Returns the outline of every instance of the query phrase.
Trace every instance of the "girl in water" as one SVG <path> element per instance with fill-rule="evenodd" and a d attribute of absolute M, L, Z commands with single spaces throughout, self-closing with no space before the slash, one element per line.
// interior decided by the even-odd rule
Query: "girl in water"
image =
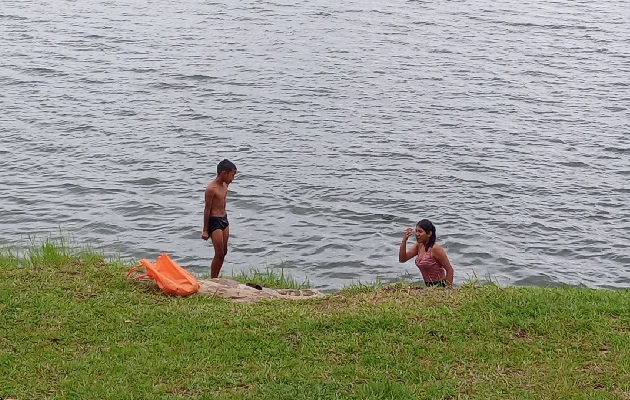
<path fill-rule="evenodd" d="M 426 286 L 442 286 L 440 287 L 452 286 L 453 278 L 453 269 L 444 249 L 436 241 L 436 230 L 433 224 L 427 219 L 423 219 L 416 224 L 415 233 L 416 242 L 407 250 L 407 243 L 408 239 L 415 231 L 411 228 L 407 228 L 400 246 L 399 255 L 399 262 L 403 263 L 416 256 L 415 263 L 421 273 Z"/>

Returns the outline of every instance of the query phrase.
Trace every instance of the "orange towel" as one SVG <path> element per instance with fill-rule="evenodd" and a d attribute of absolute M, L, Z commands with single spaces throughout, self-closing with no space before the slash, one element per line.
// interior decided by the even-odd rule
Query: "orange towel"
<path fill-rule="evenodd" d="M 157 259 L 155 265 L 146 259 L 141 259 L 140 264 L 130 269 L 127 274 L 128 278 L 136 270 L 142 268 L 146 268 L 146 274 L 134 277 L 133 279 L 139 279 L 147 277 L 155 281 L 163 292 L 168 295 L 181 296 L 187 296 L 198 292 L 200 286 L 192 274 L 177 264 L 164 252 Z"/>

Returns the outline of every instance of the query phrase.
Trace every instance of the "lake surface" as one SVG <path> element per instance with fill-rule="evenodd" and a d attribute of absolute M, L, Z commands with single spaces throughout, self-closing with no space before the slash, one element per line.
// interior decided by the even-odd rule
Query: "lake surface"
<path fill-rule="evenodd" d="M 127 259 L 154 258 L 164 251 L 190 270 L 208 273 L 213 248 L 201 239 L 204 187 L 216 174 L 216 163 L 227 157 L 240 169 L 227 197 L 232 239 L 223 274 L 282 265 L 285 272 L 320 289 L 335 289 L 358 282 L 391 281 L 405 276 L 417 282 L 420 276 L 412 261 L 399 265 L 397 256 L 403 230 L 423 218 L 431 219 L 455 269 L 458 285 L 474 277 L 516 285 L 582 285 L 590 287 L 627 288 L 630 284 L 630 10 L 623 1 L 390 1 L 346 1 L 316 0 L 292 2 L 242 1 L 3 1 L 0 12 L 0 245 L 12 246 L 63 234 L 81 245 L 89 244 Z"/>

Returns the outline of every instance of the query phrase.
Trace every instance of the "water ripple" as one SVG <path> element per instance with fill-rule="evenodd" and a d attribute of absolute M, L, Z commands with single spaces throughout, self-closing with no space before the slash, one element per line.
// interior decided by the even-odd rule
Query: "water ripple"
<path fill-rule="evenodd" d="M 628 7 L 622 1 L 594 2 L 500 0 L 492 3 L 375 1 L 284 3 L 272 2 L 158 2 L 150 7 L 141 2 L 74 3 L 52 9 L 42 2 L 6 0 L 0 15 L 0 44 L 4 51 L 0 82 L 4 89 L 0 101 L 0 244 L 12 244 L 32 235 L 57 235 L 60 228 L 72 236 L 130 257 L 154 257 L 164 250 L 195 272 L 206 272 L 212 255 L 211 245 L 200 240 L 204 188 L 220 159 L 229 158 L 240 168 L 228 202 L 232 238 L 225 273 L 282 263 L 287 272 L 320 288 L 336 288 L 352 283 L 420 276 L 412 263 L 396 263 L 402 230 L 421 218 L 431 218 L 455 267 L 457 283 L 476 276 L 522 285 L 579 285 L 610 288 L 627 287 L 630 282 L 629 238 L 630 112 Z"/>

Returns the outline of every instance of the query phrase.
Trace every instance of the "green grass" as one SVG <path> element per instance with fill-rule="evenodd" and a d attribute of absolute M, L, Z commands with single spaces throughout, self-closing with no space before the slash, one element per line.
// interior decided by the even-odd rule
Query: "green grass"
<path fill-rule="evenodd" d="M 356 287 L 320 299 L 239 304 L 199 295 L 182 298 L 168 297 L 124 278 L 128 266 L 120 261 L 108 262 L 100 252 L 50 242 L 22 251 L 0 251 L 0 396 L 21 399 L 462 399 L 630 399 L 630 292 L 569 288 L 526 288 L 470 285 L 456 290 L 410 288 L 406 285 Z"/>
<path fill-rule="evenodd" d="M 274 288 L 297 289 L 305 289 L 310 288 L 310 284 L 308 280 L 301 283 L 294 279 L 291 275 L 285 274 L 283 265 L 278 265 L 280 266 L 264 269 L 266 270 L 254 269 L 247 271 L 243 271 L 228 277 L 242 283 L 257 283 L 264 287 Z"/>

